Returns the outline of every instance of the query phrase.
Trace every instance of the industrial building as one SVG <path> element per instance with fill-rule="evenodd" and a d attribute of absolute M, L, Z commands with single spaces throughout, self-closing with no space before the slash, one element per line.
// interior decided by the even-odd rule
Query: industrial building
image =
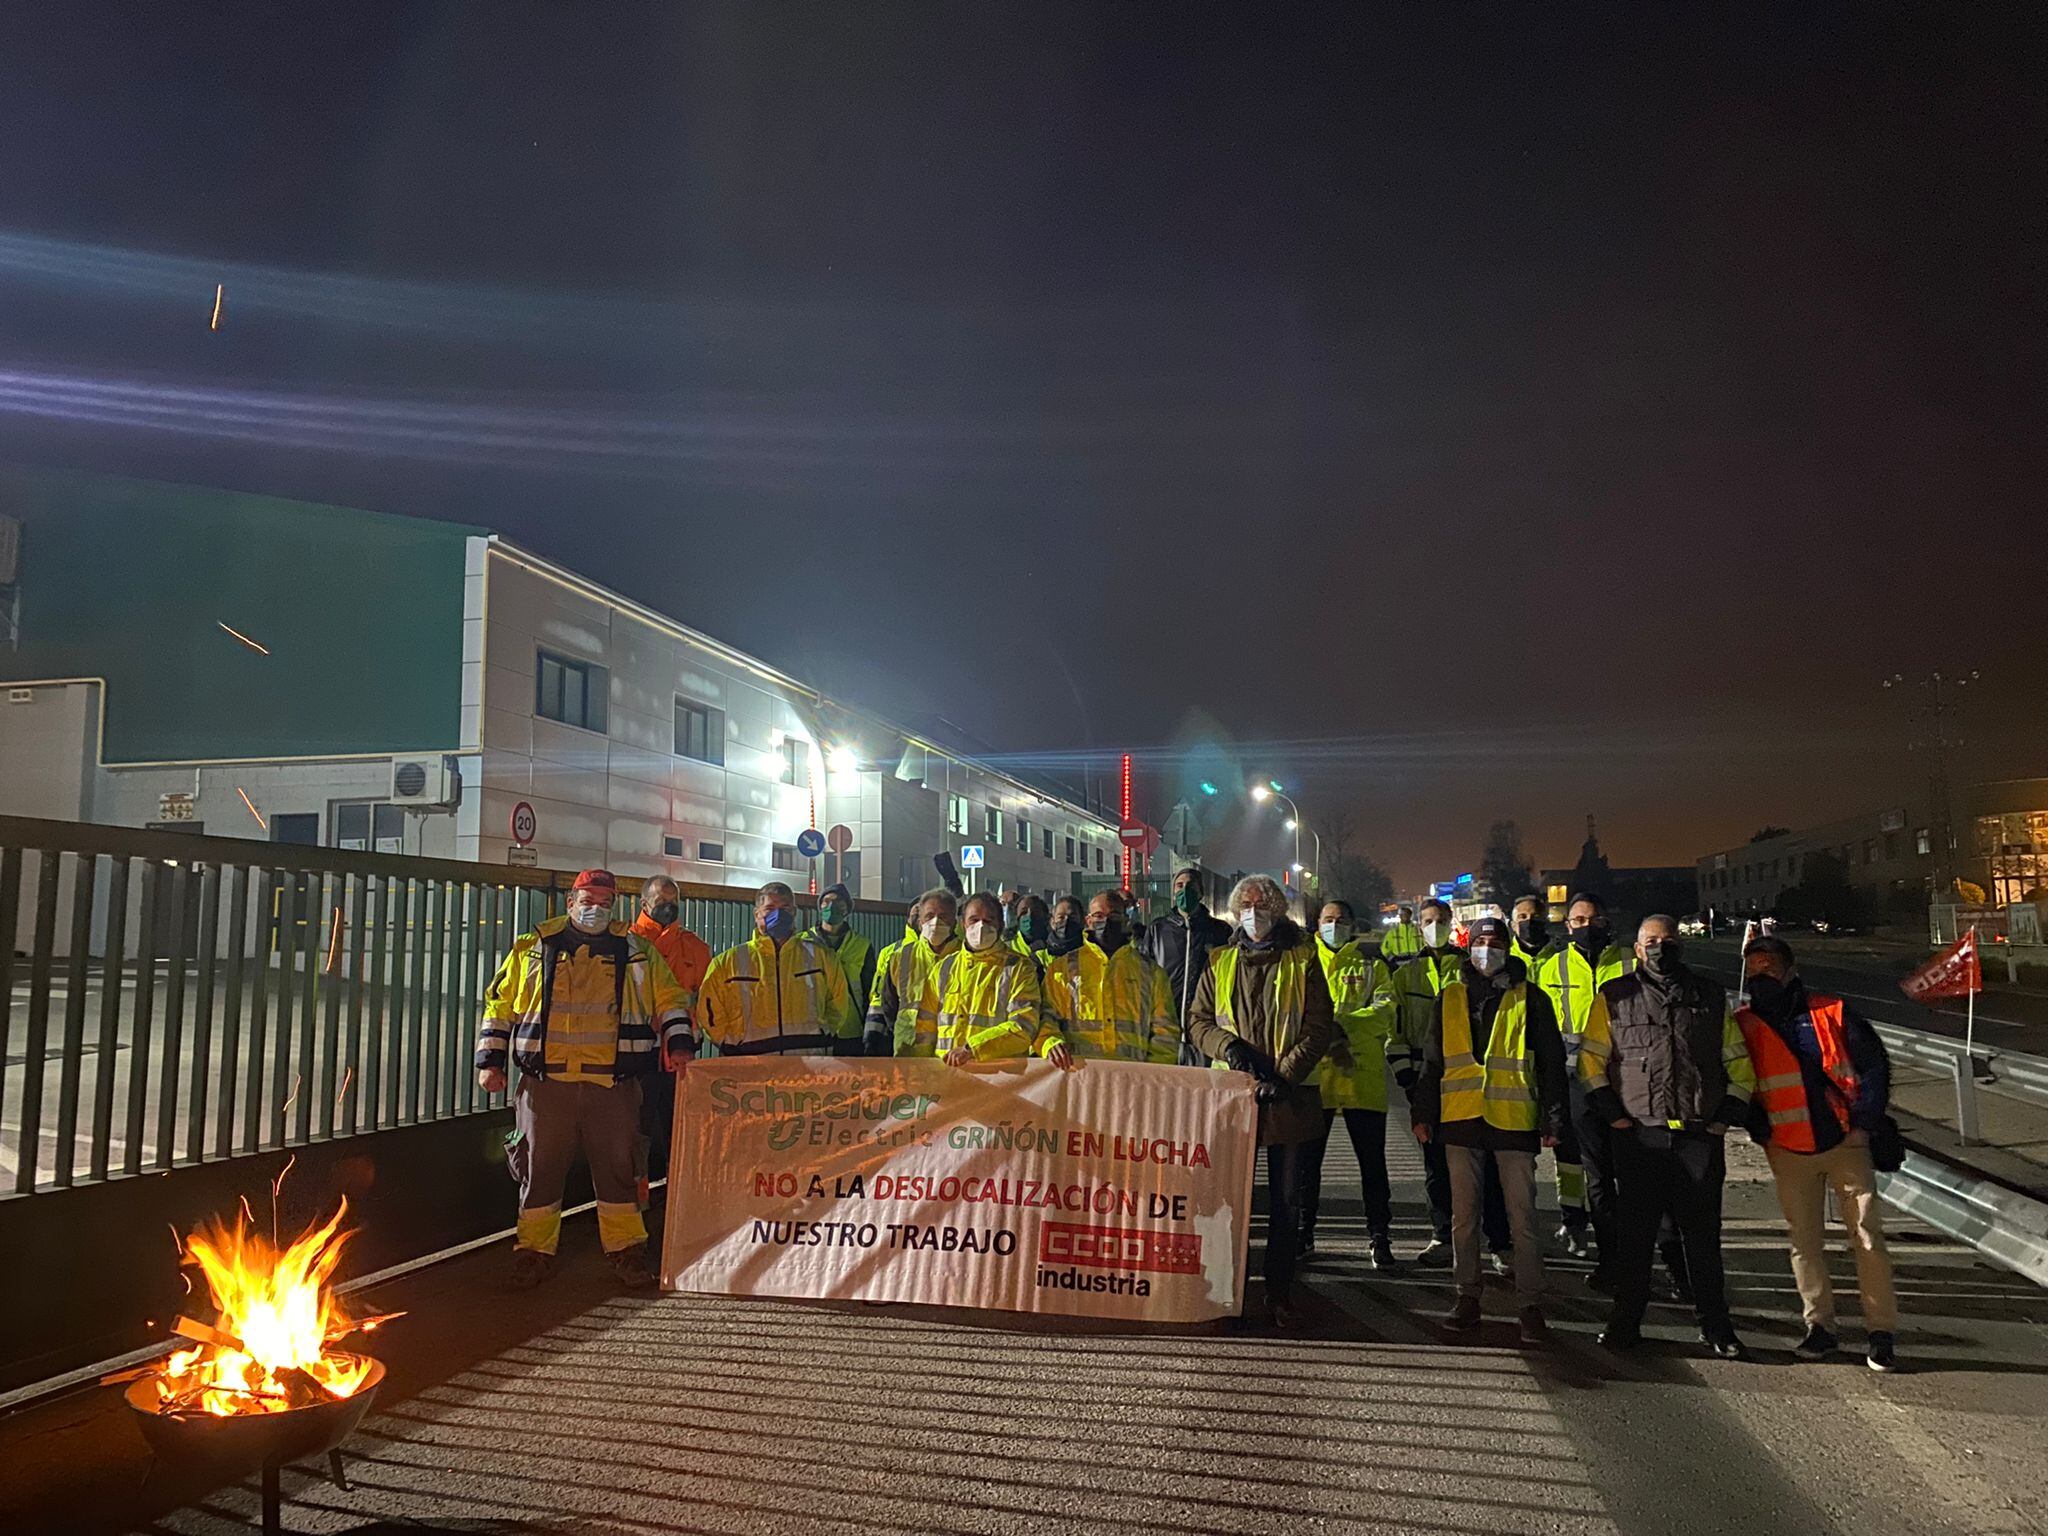
<path fill-rule="evenodd" d="M 728 645 L 481 528 L 219 490 L 73 474 L 0 475 L 0 518 L 11 519 L 14 560 L 0 575 L 9 644 L 0 647 L 0 813 L 555 868 L 605 865 L 620 873 L 743 886 L 840 878 L 867 899 L 905 900 L 934 881 L 933 854 L 950 849 L 972 887 L 1059 892 L 1112 882 L 1119 866 L 1118 817 L 832 698 Z M 842 828 L 844 850 L 807 858 L 800 834 Z"/>

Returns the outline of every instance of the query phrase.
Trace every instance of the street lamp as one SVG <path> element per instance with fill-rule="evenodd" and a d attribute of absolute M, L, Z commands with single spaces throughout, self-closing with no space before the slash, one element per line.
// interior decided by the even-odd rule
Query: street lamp
<path fill-rule="evenodd" d="M 1250 791 L 1251 799 L 1261 803 L 1276 797 L 1287 806 L 1291 816 L 1283 825 L 1294 834 L 1294 868 L 1300 869 L 1300 815 L 1297 805 L 1281 790 L 1278 780 L 1273 780 L 1266 783 L 1253 785 Z M 1318 857 L 1320 862 L 1319 842 Z"/>
<path fill-rule="evenodd" d="M 852 748 L 842 745 L 833 748 L 827 756 L 827 764 L 829 771 L 835 774 L 851 774 L 857 772 L 859 765 L 859 760 Z"/>

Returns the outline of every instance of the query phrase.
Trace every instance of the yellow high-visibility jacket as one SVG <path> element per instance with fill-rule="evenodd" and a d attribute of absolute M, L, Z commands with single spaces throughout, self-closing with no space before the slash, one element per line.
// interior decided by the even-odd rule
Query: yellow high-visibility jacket
<path fill-rule="evenodd" d="M 1042 1056 L 1062 1041 L 1076 1057 L 1173 1064 L 1178 1061 L 1180 1029 L 1166 972 L 1129 941 L 1110 954 L 1089 938 L 1076 951 L 1046 961 L 1043 978 L 1044 1002 L 1037 1049 Z"/>
<path fill-rule="evenodd" d="M 1386 1062 L 1390 1026 L 1397 1009 L 1384 995 L 1390 980 L 1386 964 L 1354 940 L 1333 951 L 1319 936 L 1315 940 L 1341 1037 L 1317 1069 L 1324 1108 L 1386 1110 Z"/>
<path fill-rule="evenodd" d="M 758 932 L 750 941 L 721 953 L 714 961 L 699 994 L 698 1035 L 711 1055 L 831 1053 L 838 1041 L 853 1036 L 858 1026 L 843 970 L 830 948 L 799 936 L 777 945 Z"/>
<path fill-rule="evenodd" d="M 1448 982 L 1457 979 L 1465 957 L 1463 951 L 1449 946 L 1433 954 L 1424 952 L 1395 968 L 1379 985 L 1373 1005 L 1384 1011 L 1387 1021 L 1386 1062 L 1397 1078 L 1420 1070 L 1422 1053 L 1433 1019 L 1436 998 Z"/>
<path fill-rule="evenodd" d="M 1600 986 L 1636 969 L 1633 949 L 1612 943 L 1600 955 L 1596 964 L 1590 963 L 1578 947 L 1566 940 L 1547 949 L 1531 972 L 1530 981 L 1541 988 L 1550 999 L 1566 1049 L 1568 1060 L 1574 1059 Z"/>
<path fill-rule="evenodd" d="M 1463 980 L 1448 981 L 1442 989 L 1443 1071 L 1440 1087 L 1439 1123 L 1481 1119 L 1501 1130 L 1535 1132 L 1539 1121 L 1534 1058 L 1529 1045 L 1527 1025 L 1527 982 L 1514 983 L 1500 1000 L 1483 1053 L 1475 1048 L 1468 994 Z"/>
<path fill-rule="evenodd" d="M 652 1070 L 657 1063 L 657 1035 L 688 1036 L 691 998 L 665 961 L 645 939 L 615 921 L 601 934 L 584 934 L 562 916 L 549 919 L 516 940 L 486 993 L 475 1058 L 478 1069 L 505 1070 L 509 1056 L 523 1073 L 551 1080 L 604 1084 Z"/>
<path fill-rule="evenodd" d="M 944 1055 L 957 1045 L 965 1045 L 978 1060 L 1028 1056 L 1038 1033 L 1041 996 L 1038 971 L 1034 961 L 999 943 L 979 953 L 956 947 L 940 958 L 934 978 L 939 1001 L 932 1049 L 897 1050 L 899 1055 Z"/>
<path fill-rule="evenodd" d="M 886 949 L 878 962 L 866 1016 L 865 1033 L 868 1055 L 932 1055 L 936 1046 L 939 1003 L 937 971 L 940 960 L 963 947 L 957 932 L 936 952 L 921 935 L 911 935 Z"/>
<path fill-rule="evenodd" d="M 851 1005 L 850 1022 L 842 1039 L 857 1039 L 861 1032 L 861 1021 L 871 989 L 870 965 L 874 952 L 871 942 L 849 926 L 836 943 L 823 927 L 814 925 L 799 936 L 814 943 L 837 959 L 846 979 Z"/>

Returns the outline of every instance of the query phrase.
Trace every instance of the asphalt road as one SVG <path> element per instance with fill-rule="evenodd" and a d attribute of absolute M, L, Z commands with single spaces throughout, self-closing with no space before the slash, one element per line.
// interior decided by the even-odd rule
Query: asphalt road
<path fill-rule="evenodd" d="M 1220 1329 L 1119 1330 L 941 1310 L 619 1296 L 596 1262 L 588 1217 L 569 1224 L 566 1269 L 540 1292 L 506 1297 L 493 1288 L 505 1251 L 490 1248 L 381 1287 L 371 1303 L 410 1312 L 376 1336 L 393 1376 L 350 1451 L 351 1491 L 333 1488 L 309 1465 L 286 1472 L 286 1528 L 300 1532 L 459 1531 L 814 1533 L 1238 1532 L 1609 1533 L 1650 1536 L 1783 1530 L 1806 1536 L 1975 1536 L 2048 1530 L 2048 1295 L 1921 1231 L 1895 1234 L 1909 1374 L 1878 1378 L 1852 1355 L 1828 1365 L 1791 1364 L 1794 1297 L 1761 1155 L 1733 1146 L 1727 1245 L 1740 1325 L 1760 1354 L 1746 1365 L 1700 1358 L 1685 1315 L 1655 1309 L 1648 1351 L 1617 1363 L 1591 1343 L 1602 1314 L 1575 1264 L 1553 1266 L 1557 1344 L 1537 1354 L 1513 1348 L 1504 1293 L 1477 1343 L 1447 1343 L 1432 1322 L 1448 1301 L 1440 1274 L 1370 1272 L 1359 1222 L 1348 1148 L 1332 1146 L 1307 1333 L 1285 1336 Z M 112 1393 L 98 1391 L 0 1422 L 0 1530 L 119 1530 L 243 1536 L 256 1506 L 251 1484 L 209 1492 L 147 1462 Z M 1397 1248 L 1411 1253 L 1424 1235 L 1412 1147 L 1398 1137 Z"/>

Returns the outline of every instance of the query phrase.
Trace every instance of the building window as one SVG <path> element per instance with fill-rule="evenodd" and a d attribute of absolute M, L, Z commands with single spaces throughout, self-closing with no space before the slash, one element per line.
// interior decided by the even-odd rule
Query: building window
<path fill-rule="evenodd" d="M 1069 865 L 1073 865 L 1076 861 L 1076 846 L 1074 837 L 1069 836 L 1064 839 L 1064 846 L 1065 862 Z"/>
<path fill-rule="evenodd" d="M 333 808 L 333 826 L 334 846 L 342 849 L 389 853 L 403 853 L 404 815 L 402 808 L 387 802 L 337 802 Z"/>
<path fill-rule="evenodd" d="M 792 845 L 778 843 L 772 845 L 771 858 L 772 867 L 779 870 L 796 871 L 799 867 L 799 858 L 797 849 Z"/>
<path fill-rule="evenodd" d="M 664 836 L 664 855 L 673 858 L 686 858 L 684 840 L 680 837 Z"/>
<path fill-rule="evenodd" d="M 807 743 L 795 738 L 785 738 L 778 750 L 780 761 L 777 781 L 790 785 L 797 785 L 807 781 Z"/>
<path fill-rule="evenodd" d="M 1864 839 L 1863 846 L 1863 864 L 1868 865 L 1877 861 L 1877 843 L 1875 838 Z"/>
<path fill-rule="evenodd" d="M 540 650 L 537 662 L 535 714 L 540 717 L 601 734 L 607 730 L 608 672 L 602 667 Z"/>
<path fill-rule="evenodd" d="M 1017 824 L 1017 847 L 1020 851 L 1029 852 L 1032 845 L 1032 826 L 1029 820 L 1019 817 Z"/>
<path fill-rule="evenodd" d="M 1105 849 L 1099 844 L 1094 851 L 1095 872 L 1103 873 L 1105 869 Z"/>
<path fill-rule="evenodd" d="M 698 861 L 706 863 L 723 863 L 725 859 L 724 845 L 718 842 L 700 841 L 698 845 Z"/>
<path fill-rule="evenodd" d="M 966 796 L 954 794 L 948 796 L 948 819 L 947 824 L 950 832 L 962 836 L 967 835 L 969 810 Z"/>
<path fill-rule="evenodd" d="M 674 755 L 720 766 L 724 763 L 725 721 L 724 711 L 676 697 Z"/>
<path fill-rule="evenodd" d="M 1044 857 L 1050 860 L 1054 855 L 1054 834 L 1050 828 L 1044 828 L 1042 832 L 1042 852 Z"/>
<path fill-rule="evenodd" d="M 270 819 L 271 840 L 275 843 L 314 846 L 319 846 L 321 820 L 320 813 L 274 813 Z"/>
<path fill-rule="evenodd" d="M 1884 850 L 1884 857 L 1888 862 L 1899 857 L 1899 834 L 1895 831 L 1888 831 L 1883 834 Z"/>
<path fill-rule="evenodd" d="M 1927 828 L 1918 828 L 1914 834 L 1916 855 L 1926 856 L 1931 854 L 1931 831 Z"/>
<path fill-rule="evenodd" d="M 992 805 L 985 809 L 985 836 L 989 843 L 1000 846 L 1004 840 L 1003 814 L 999 808 Z"/>

